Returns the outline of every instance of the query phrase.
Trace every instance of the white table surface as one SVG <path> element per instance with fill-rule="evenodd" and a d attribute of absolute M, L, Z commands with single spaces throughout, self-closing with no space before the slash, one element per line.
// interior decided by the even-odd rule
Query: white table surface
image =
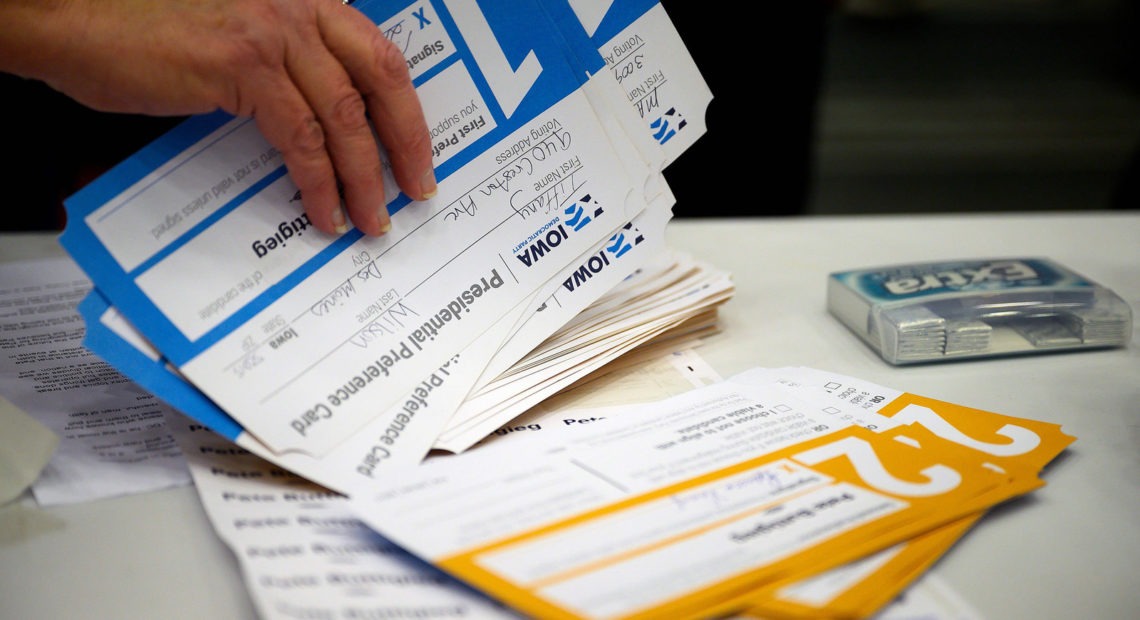
<path fill-rule="evenodd" d="M 1042 474 L 1048 485 L 991 512 L 932 570 L 989 620 L 1140 618 L 1140 395 L 1140 321 L 1134 321 L 1133 342 L 1128 348 L 903 367 L 889 366 L 825 311 L 825 280 L 830 271 L 941 259 L 1041 256 L 1051 258 L 1115 290 L 1140 315 L 1140 213 L 1082 213 L 881 216 L 732 220 L 683 220 L 670 223 L 670 244 L 735 275 L 736 297 L 722 308 L 723 330 L 698 351 L 723 376 L 756 366 L 806 365 L 858 377 L 911 392 L 1005 414 L 1059 423 L 1078 440 Z M 92 618 L 235 619 L 256 617 L 234 558 L 213 533 L 192 487 L 50 509 L 39 509 L 29 499 L 0 509 L 0 619 Z M 52 235 L 0 234 L 0 261 L 63 255 Z"/>

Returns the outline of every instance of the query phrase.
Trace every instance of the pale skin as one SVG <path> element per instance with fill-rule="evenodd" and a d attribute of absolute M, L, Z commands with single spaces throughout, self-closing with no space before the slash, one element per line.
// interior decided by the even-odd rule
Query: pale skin
<path fill-rule="evenodd" d="M 0 0 L 0 71 L 40 80 L 87 106 L 101 111 L 166 116 L 191 115 L 219 110 L 253 118 L 265 138 L 281 152 L 290 176 L 301 191 L 303 206 L 314 226 L 328 233 L 346 232 L 350 223 L 369 236 L 382 235 L 392 227 L 385 203 L 380 153 L 369 120 L 391 160 L 393 174 L 401 190 L 414 200 L 426 200 L 437 193 L 428 128 L 402 54 L 367 17 L 338 0 Z M 343 189 L 343 206 L 338 191 L 338 179 Z"/>

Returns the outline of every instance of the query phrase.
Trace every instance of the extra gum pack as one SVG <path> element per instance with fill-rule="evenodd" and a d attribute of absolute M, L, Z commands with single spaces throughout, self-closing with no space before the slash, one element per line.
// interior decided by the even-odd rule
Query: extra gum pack
<path fill-rule="evenodd" d="M 829 311 L 877 351 L 884 360 L 895 365 L 997 356 L 1127 346 L 1132 332 L 1132 311 L 1115 292 L 1046 258 L 1001 258 L 894 265 L 832 273 L 828 279 L 827 302 Z"/>

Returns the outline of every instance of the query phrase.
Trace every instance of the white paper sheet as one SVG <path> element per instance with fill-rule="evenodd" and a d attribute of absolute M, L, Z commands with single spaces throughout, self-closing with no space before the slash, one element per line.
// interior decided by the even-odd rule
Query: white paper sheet
<path fill-rule="evenodd" d="M 531 614 L 567 613 L 583 617 L 673 617 L 728 603 L 746 607 L 751 599 L 742 586 L 760 588 L 784 576 L 811 575 L 869 555 L 1040 485 L 1032 476 L 1018 480 L 995 468 L 948 424 L 939 426 L 934 411 L 922 419 L 929 432 L 868 410 L 853 416 L 827 393 L 793 388 L 789 380 L 811 381 L 817 375 L 777 371 L 752 373 L 750 381 L 725 381 L 656 403 L 572 412 L 589 418 L 590 424 L 557 426 L 563 433 L 509 433 L 507 442 L 492 441 L 461 455 L 441 457 L 352 495 L 355 512 L 381 533 Z M 1033 444 L 1015 438 L 1017 455 L 1033 449 Z M 864 381 L 865 399 L 883 391 Z M 942 403 L 935 408 L 956 412 L 955 405 Z"/>
<path fill-rule="evenodd" d="M 190 480 L 181 452 L 167 429 L 163 416 L 170 408 L 83 347 L 84 323 L 75 306 L 90 289 L 90 283 L 72 260 L 60 258 L 0 264 L 0 391 L 6 398 L 57 434 L 61 440 L 52 458 L 32 488 L 36 499 L 42 505 L 64 504 L 184 485 Z"/>
<path fill-rule="evenodd" d="M 432 131 L 440 195 L 424 204 L 410 204 L 387 178 L 395 230 L 381 239 L 363 239 L 355 230 L 334 240 L 309 229 L 275 150 L 263 143 L 247 120 L 215 115 L 192 119 L 69 199 L 69 226 L 61 240 L 99 286 L 83 303 L 91 348 L 174 407 L 253 452 L 328 487 L 343 490 L 356 479 L 420 460 L 475 383 L 536 345 L 572 314 L 549 312 L 535 320 L 544 304 L 582 307 L 630 271 L 661 241 L 673 198 L 660 172 L 663 165 L 704 133 L 703 110 L 712 98 L 667 16 L 655 0 L 562 3 L 543 0 L 472 4 L 419 0 L 396 4 L 362 0 L 353 4 L 404 50 Z M 610 259 L 602 278 L 591 265 Z"/>
<path fill-rule="evenodd" d="M 372 532 L 348 510 L 344 498 L 282 470 L 183 417 L 170 417 L 170 424 L 187 456 L 199 496 L 216 532 L 237 556 L 250 594 L 263 620 L 310 618 L 467 618 L 498 620 L 519 617 L 454 580 Z"/>
<path fill-rule="evenodd" d="M 632 410 L 562 444 L 534 435 L 533 441 L 492 444 L 461 455 L 431 461 L 401 477 L 353 495 L 354 509 L 366 522 L 424 557 L 436 561 L 577 514 L 594 511 L 651 490 L 699 476 L 767 446 L 774 449 L 827 431 L 825 414 L 816 414 L 784 393 L 750 393 L 726 382 L 668 400 L 668 405 Z M 620 616 L 675 598 L 701 583 L 709 584 L 741 568 L 728 560 L 729 551 L 702 535 L 688 544 L 664 545 L 661 553 L 633 553 L 644 545 L 653 548 L 658 538 L 725 517 L 724 510 L 742 510 L 740 502 L 772 500 L 766 492 L 747 500 L 741 494 L 757 476 L 767 481 L 762 488 L 825 492 L 826 480 L 785 463 L 777 467 L 731 476 L 710 487 L 666 497 L 594 522 L 588 531 L 568 528 L 562 536 L 542 537 L 479 556 L 473 561 L 510 582 L 533 584 L 545 600 L 586 617 Z M 846 489 L 860 510 L 898 510 L 894 501 Z M 704 437 L 726 422 L 741 439 L 727 442 Z M 700 580 L 683 566 L 702 565 Z M 623 549 L 631 549 L 629 561 L 602 559 L 622 556 Z M 724 501 L 702 500 L 723 495 Z"/>
<path fill-rule="evenodd" d="M 392 232 L 379 239 L 363 238 L 357 230 L 335 239 L 312 231 L 293 201 L 296 191 L 270 149 L 248 134 L 246 119 L 195 119 L 154 145 L 160 165 L 140 175 L 130 166 L 121 167 L 68 202 L 71 218 L 62 240 L 110 301 L 185 376 L 271 451 L 322 457 L 377 418 L 389 416 L 406 391 L 454 357 L 500 317 L 533 294 L 574 259 L 610 235 L 646 207 L 642 190 L 656 172 L 625 132 L 626 121 L 613 122 L 612 82 L 588 79 L 603 63 L 583 29 L 566 30 L 568 6 L 527 1 L 485 6 L 455 2 L 410 2 L 402 6 L 363 0 L 354 4 L 412 52 L 425 43 L 435 52 L 416 58 L 416 82 L 432 128 L 440 130 L 436 159 L 439 196 L 418 205 L 394 195 Z M 139 239 L 119 224 L 137 221 L 152 222 Z M 530 49 L 515 68 L 501 46 Z M 156 220 L 173 205 L 181 205 L 168 227 Z M 458 127 L 476 116 L 487 122 L 467 132 Z M 140 155 L 130 162 L 145 167 L 149 159 Z"/>

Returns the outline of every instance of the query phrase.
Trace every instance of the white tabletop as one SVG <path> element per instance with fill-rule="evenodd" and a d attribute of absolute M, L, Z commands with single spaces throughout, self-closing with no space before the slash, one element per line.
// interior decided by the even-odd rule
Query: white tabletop
<path fill-rule="evenodd" d="M 1140 551 L 1140 336 L 1134 320 L 1133 343 L 1128 348 L 901 367 L 888 365 L 825 311 L 825 278 L 832 271 L 929 260 L 1001 257 L 1048 257 L 1116 291 L 1140 315 L 1140 213 L 1085 213 L 1011 214 L 675 221 L 669 225 L 669 244 L 734 274 L 736 297 L 721 309 L 723 330 L 698 351 L 723 376 L 757 366 L 811 366 L 861 378 L 914 393 L 1010 415 L 1059 423 L 1078 440 L 1042 474 L 1048 485 L 989 513 L 933 570 L 987 619 L 1136 618 L 1140 613 L 1140 572 L 1132 566 Z M 192 487 L 166 491 L 40 510 L 28 501 L 0 508 L 0 618 L 252 618 L 256 617 L 234 558 L 213 533 Z M 0 234 L 0 261 L 62 255 L 51 235 Z"/>

